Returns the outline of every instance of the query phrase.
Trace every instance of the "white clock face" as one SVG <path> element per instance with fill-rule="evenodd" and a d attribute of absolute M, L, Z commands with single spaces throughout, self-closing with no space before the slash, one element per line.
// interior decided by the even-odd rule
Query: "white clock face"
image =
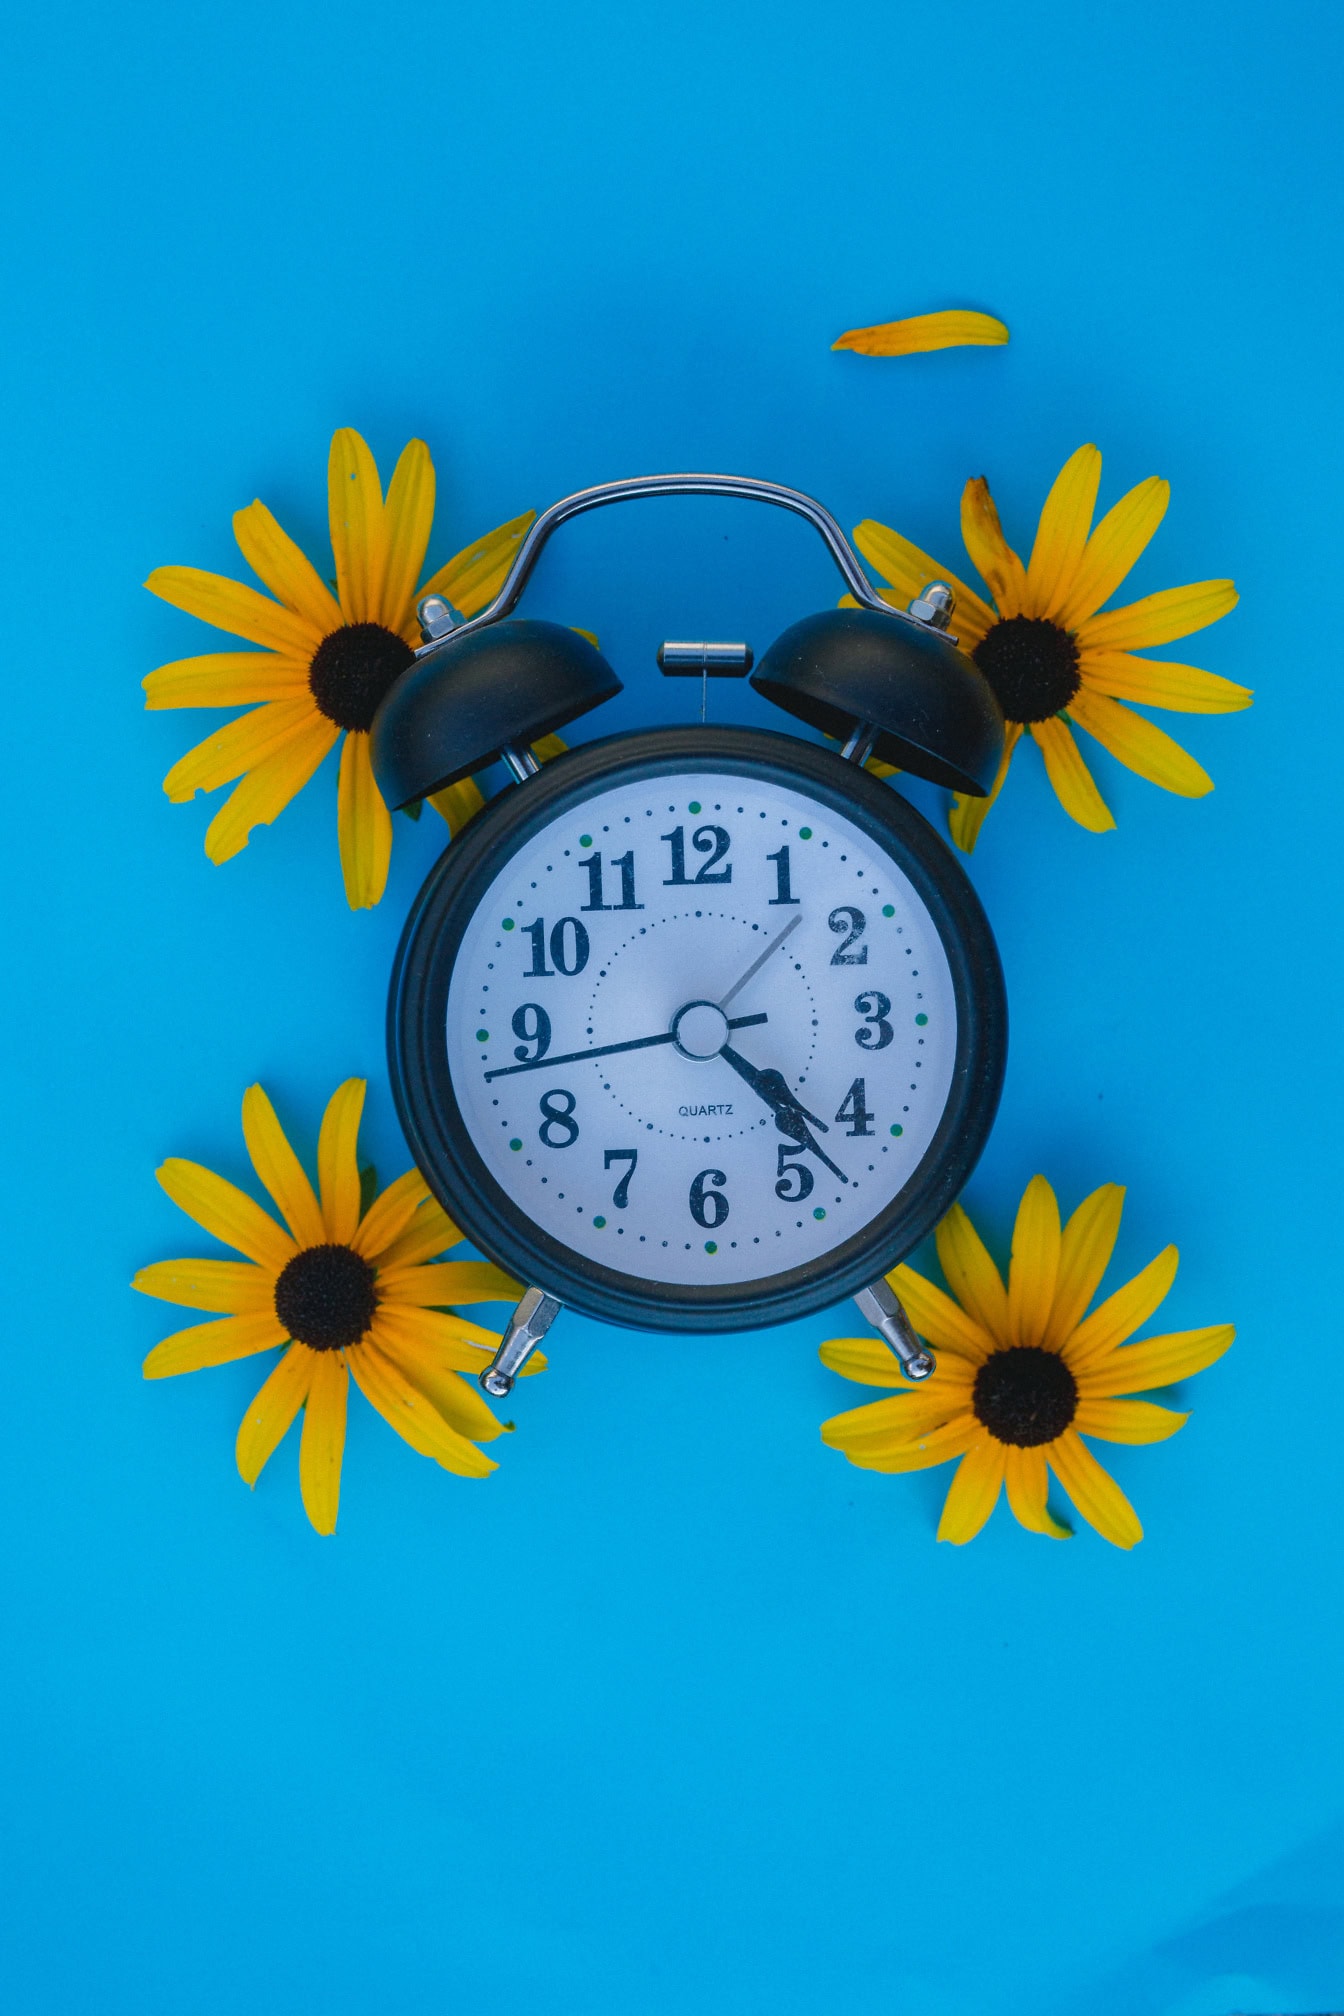
<path fill-rule="evenodd" d="M 905 1188 L 933 1139 L 952 1087 L 957 1033 L 952 973 L 932 917 L 895 860 L 862 829 L 798 786 L 706 770 L 602 787 L 520 847 L 494 877 L 463 935 L 449 988 L 445 1030 L 450 1075 L 464 1122 L 480 1157 L 517 1208 L 578 1257 L 650 1282 L 703 1287 L 754 1282 L 815 1262 L 865 1229 Z"/>

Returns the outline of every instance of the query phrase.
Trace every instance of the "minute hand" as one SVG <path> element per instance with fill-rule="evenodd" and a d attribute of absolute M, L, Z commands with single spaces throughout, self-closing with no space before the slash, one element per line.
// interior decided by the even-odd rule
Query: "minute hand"
<path fill-rule="evenodd" d="M 676 1039 L 671 1031 L 660 1034 L 558 1055 L 545 1054 L 540 1057 L 510 1066 L 493 1069 L 484 1073 L 486 1082 L 503 1076 L 538 1070 L 671 1043 Z M 765 1024 L 769 1019 L 764 1012 L 729 1020 L 729 1030 Z"/>
<path fill-rule="evenodd" d="M 810 1120 L 823 1131 L 828 1131 L 825 1123 L 802 1107 L 781 1074 L 775 1069 L 759 1070 L 730 1046 L 725 1044 L 720 1054 L 774 1112 L 778 1130 L 807 1149 L 841 1181 L 847 1184 L 849 1179 L 820 1147 L 807 1124 Z"/>

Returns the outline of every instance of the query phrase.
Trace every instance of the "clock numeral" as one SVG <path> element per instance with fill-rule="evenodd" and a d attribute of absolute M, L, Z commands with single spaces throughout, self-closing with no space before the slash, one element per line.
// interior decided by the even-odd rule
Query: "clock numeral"
<path fill-rule="evenodd" d="M 721 1187 L 727 1180 L 724 1172 L 716 1169 L 708 1169 L 699 1173 L 691 1185 L 689 1195 L 689 1206 L 692 1217 L 702 1229 L 715 1230 L 722 1226 L 729 1216 L 729 1202 Z"/>
<path fill-rule="evenodd" d="M 543 1058 L 549 1048 L 551 1037 L 551 1024 L 549 1016 L 539 1004 L 527 1003 L 515 1010 L 511 1020 L 513 1032 L 520 1040 L 514 1051 L 515 1058 L 521 1062 L 536 1062 Z"/>
<path fill-rule="evenodd" d="M 859 994 L 855 1001 L 855 1011 L 864 1017 L 864 1023 L 855 1033 L 855 1040 L 859 1047 L 874 1051 L 884 1049 L 893 1041 L 894 1032 L 890 1022 L 885 1019 L 890 1012 L 891 1004 L 890 999 L 878 990 Z"/>
<path fill-rule="evenodd" d="M 578 1137 L 579 1127 L 573 1116 L 577 1102 L 574 1094 L 568 1090 L 552 1089 L 541 1096 L 540 1110 L 544 1118 L 538 1133 L 541 1142 L 552 1149 L 571 1146 Z"/>
<path fill-rule="evenodd" d="M 834 1118 L 837 1124 L 849 1123 L 847 1130 L 851 1137 L 871 1136 L 874 1130 L 873 1126 L 874 1114 L 867 1108 L 865 1078 L 856 1076 Z"/>
<path fill-rule="evenodd" d="M 777 895 L 769 900 L 769 906 L 798 904 L 801 900 L 794 896 L 791 889 L 790 856 L 789 846 L 785 843 L 774 853 L 766 855 L 766 859 L 776 865 Z"/>
<path fill-rule="evenodd" d="M 828 919 L 829 929 L 836 935 L 846 934 L 841 945 L 833 952 L 830 962 L 832 966 L 867 964 L 868 948 L 865 943 L 857 951 L 851 950 L 863 936 L 866 930 L 866 918 L 863 912 L 855 906 L 845 905 L 832 910 Z"/>
<path fill-rule="evenodd" d="M 603 1170 L 609 1170 L 614 1162 L 625 1161 L 628 1165 L 624 1174 L 617 1183 L 612 1195 L 612 1203 L 616 1208 L 624 1210 L 628 1205 L 629 1185 L 637 1164 L 638 1151 L 634 1149 L 609 1149 L 604 1152 Z"/>
<path fill-rule="evenodd" d="M 589 900 L 581 906 L 584 911 L 621 910 L 632 910 L 644 908 L 635 898 L 634 855 L 632 848 L 622 856 L 614 858 L 610 865 L 621 872 L 621 901 L 615 905 L 604 902 L 603 857 L 601 851 L 578 864 L 588 875 L 590 884 Z"/>
<path fill-rule="evenodd" d="M 716 873 L 717 865 L 727 853 L 730 845 L 730 837 L 726 830 L 716 825 L 706 825 L 696 829 L 692 836 L 692 844 L 696 851 L 709 856 L 694 876 L 687 876 L 684 827 L 678 826 L 671 833 L 660 837 L 670 845 L 672 874 L 665 879 L 664 886 L 681 886 L 689 884 L 727 884 L 733 876 L 731 864 Z"/>
<path fill-rule="evenodd" d="M 806 1153 L 807 1143 L 779 1144 L 775 1196 L 786 1203 L 800 1203 L 813 1192 L 814 1178 L 811 1169 L 801 1162 L 792 1162 L 788 1158 Z M 791 1178 L 797 1178 L 797 1187 L 791 1187 Z"/>
<path fill-rule="evenodd" d="M 582 972 L 588 962 L 590 945 L 587 929 L 577 917 L 564 917 L 552 927 L 549 937 L 549 947 L 554 969 L 546 965 L 546 936 L 544 920 L 539 918 L 531 925 L 524 927 L 525 933 L 531 939 L 532 961 L 523 977 L 554 977 L 555 971 L 569 978 Z"/>

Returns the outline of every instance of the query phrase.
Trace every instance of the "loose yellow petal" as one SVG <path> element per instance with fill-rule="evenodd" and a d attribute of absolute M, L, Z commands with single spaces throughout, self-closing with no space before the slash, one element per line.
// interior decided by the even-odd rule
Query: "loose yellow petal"
<path fill-rule="evenodd" d="M 499 1466 L 448 1424 L 435 1406 L 412 1386 L 396 1365 L 367 1340 L 350 1351 L 350 1367 L 366 1398 L 410 1446 L 459 1476 L 484 1477 Z"/>
<path fill-rule="evenodd" d="M 243 1253 L 277 1276 L 298 1250 L 294 1242 L 252 1198 L 232 1184 L 201 1165 L 181 1158 L 168 1158 L 155 1173 L 162 1188 L 175 1203 L 213 1236 Z"/>
<path fill-rule="evenodd" d="M 1235 1338 L 1234 1325 L 1215 1325 L 1180 1333 L 1167 1334 L 1116 1350 L 1113 1354 L 1076 1373 L 1080 1394 L 1085 1397 L 1125 1395 L 1165 1387 L 1209 1367 L 1225 1353 Z"/>
<path fill-rule="evenodd" d="M 1105 804 L 1065 722 L 1056 716 L 1031 725 L 1031 734 L 1041 750 L 1050 781 L 1063 808 L 1078 823 L 1089 831 L 1097 832 L 1113 829 L 1116 822 Z"/>
<path fill-rule="evenodd" d="M 1108 1267 L 1119 1228 L 1125 1195 L 1124 1187 L 1107 1183 L 1089 1195 L 1074 1211 L 1062 1233 L 1058 1275 L 1052 1311 L 1042 1342 L 1047 1348 L 1059 1350 L 1081 1320 Z"/>
<path fill-rule="evenodd" d="M 415 1391 L 424 1397 L 457 1433 L 475 1443 L 491 1441 L 507 1431 L 491 1411 L 478 1387 L 464 1379 L 458 1371 L 445 1367 L 434 1352 L 403 1343 L 394 1346 L 381 1330 L 376 1330 L 372 1341 Z"/>
<path fill-rule="evenodd" d="M 1143 1529 L 1125 1494 L 1082 1443 L 1074 1429 L 1070 1428 L 1048 1447 L 1048 1460 L 1061 1484 L 1079 1513 L 1107 1540 L 1124 1549 L 1130 1549 L 1142 1539 Z"/>
<path fill-rule="evenodd" d="M 1187 1421 L 1190 1415 L 1141 1400 L 1109 1398 L 1089 1398 L 1080 1401 L 1073 1424 L 1078 1433 L 1122 1444 L 1148 1444 L 1170 1439 Z"/>
<path fill-rule="evenodd" d="M 1133 1278 L 1093 1311 L 1063 1343 L 1063 1353 L 1075 1375 L 1097 1363 L 1134 1333 L 1153 1314 L 1170 1289 L 1178 1267 L 1178 1249 L 1170 1244 Z"/>
<path fill-rule="evenodd" d="M 472 778 L 465 778 L 430 795 L 427 801 L 444 820 L 448 827 L 450 838 L 456 836 L 482 808 L 485 802 L 482 793 Z"/>
<path fill-rule="evenodd" d="M 900 1264 L 888 1274 L 887 1280 L 901 1301 L 917 1333 L 939 1351 L 950 1351 L 974 1366 L 981 1364 L 994 1347 L 994 1336 L 940 1289 L 905 1264 Z"/>
<path fill-rule="evenodd" d="M 431 594 L 440 594 L 465 615 L 471 616 L 483 609 L 498 593 L 536 513 L 528 510 L 497 528 L 458 553 L 423 584 L 417 600 Z"/>
<path fill-rule="evenodd" d="M 408 1226 L 416 1211 L 429 1195 L 419 1170 L 412 1167 L 377 1197 L 360 1223 L 351 1243 L 356 1251 L 372 1262 L 381 1264 L 385 1252 Z"/>
<path fill-rule="evenodd" d="M 461 1242 L 463 1234 L 433 1198 L 428 1198 L 421 1205 L 411 1222 L 383 1253 L 379 1265 L 384 1268 L 413 1264 L 435 1257 Z"/>
<path fill-rule="evenodd" d="M 898 533 L 877 521 L 865 520 L 854 528 L 853 541 L 866 559 L 883 574 L 896 593 L 891 599 L 895 606 L 903 607 L 933 581 L 943 581 L 952 588 L 956 600 L 952 627 L 964 650 L 971 651 L 997 619 L 994 611 L 965 582 Z"/>
<path fill-rule="evenodd" d="M 394 471 L 386 499 L 387 559 L 379 621 L 398 635 L 415 622 L 416 606 L 415 588 L 428 544 L 435 507 L 435 471 L 426 443 L 413 438 L 404 448 Z"/>
<path fill-rule="evenodd" d="M 940 1427 L 889 1448 L 879 1442 L 859 1444 L 842 1452 L 853 1466 L 882 1474 L 902 1474 L 938 1466 L 965 1454 L 985 1432 L 976 1418 L 968 1411 Z"/>
<path fill-rule="evenodd" d="M 280 1360 L 248 1406 L 237 1435 L 235 1450 L 237 1467 L 244 1481 L 253 1488 L 261 1471 L 289 1429 L 309 1393 L 312 1373 L 321 1355 L 295 1343 Z"/>
<path fill-rule="evenodd" d="M 379 622 L 387 558 L 387 531 L 381 488 L 374 459 L 362 437 L 353 428 L 341 428 L 334 433 L 329 456 L 328 481 L 330 534 L 336 563 L 339 603 L 347 623 Z"/>
<path fill-rule="evenodd" d="M 276 598 L 320 638 L 341 626 L 343 619 L 338 603 L 309 560 L 258 499 L 234 515 L 233 528 L 238 545 L 250 566 Z"/>
<path fill-rule="evenodd" d="M 946 310 L 851 330 L 841 335 L 831 346 L 833 351 L 849 350 L 865 356 L 900 356 L 935 351 L 951 347 L 1003 345 L 1010 339 L 1006 326 L 995 318 L 975 310 Z"/>
<path fill-rule="evenodd" d="M 350 1078 L 337 1088 L 325 1110 L 319 1137 L 318 1164 L 322 1215 L 328 1241 L 339 1244 L 352 1244 L 359 1223 L 361 1190 L 357 1159 L 357 1141 L 367 1083 L 362 1078 Z"/>
<path fill-rule="evenodd" d="M 252 1263 L 185 1259 L 155 1263 L 137 1272 L 131 1284 L 136 1290 L 177 1305 L 233 1315 L 273 1312 L 274 1306 L 274 1278 L 269 1271 Z"/>
<path fill-rule="evenodd" d="M 284 1344 L 288 1339 L 272 1308 L 269 1312 L 224 1317 L 218 1321 L 192 1326 L 161 1341 L 147 1356 L 142 1367 L 145 1379 L 157 1379 L 232 1362 Z"/>
<path fill-rule="evenodd" d="M 320 1208 L 311 1184 L 282 1129 L 268 1096 L 259 1084 L 250 1087 L 244 1095 L 242 1111 L 244 1137 L 256 1173 L 281 1212 L 297 1244 L 304 1247 L 322 1244 L 326 1238 Z"/>
<path fill-rule="evenodd" d="M 961 527 L 967 551 L 990 591 L 1000 618 L 1010 618 L 1020 612 L 1026 594 L 1026 571 L 1020 558 L 1007 543 L 986 477 L 969 480 L 964 489 L 961 504 Z"/>
<path fill-rule="evenodd" d="M 208 654 L 169 663 L 150 673 L 142 682 L 148 711 L 201 707 L 223 707 L 301 698 L 308 694 L 308 660 L 255 651 Z"/>
<path fill-rule="evenodd" d="M 991 789 L 986 796 L 972 796 L 960 793 L 954 794 L 954 805 L 949 814 L 949 830 L 955 845 L 968 854 L 973 851 L 986 816 L 996 800 L 1007 777 L 1013 753 L 1023 732 L 1021 724 L 1010 722 L 1005 724 L 1003 755 Z"/>
<path fill-rule="evenodd" d="M 370 739 L 367 733 L 351 731 L 345 737 L 340 766 L 338 792 L 338 834 L 346 897 L 350 909 L 374 908 L 384 892 L 389 869 L 392 840 L 391 816 L 374 779 L 369 751 Z"/>
<path fill-rule="evenodd" d="M 484 1302 L 517 1302 L 524 1291 L 522 1285 L 492 1263 L 482 1262 L 449 1262 L 444 1264 L 402 1267 L 379 1271 L 379 1292 L 381 1296 L 415 1307 L 450 1308 Z"/>
<path fill-rule="evenodd" d="M 966 1544 L 978 1534 L 990 1516 L 998 1499 L 1005 1472 L 1006 1446 L 982 1432 L 982 1439 L 973 1444 L 961 1460 L 946 1498 L 936 1538 L 958 1545 Z"/>
<path fill-rule="evenodd" d="M 1049 1478 L 1044 1449 L 1039 1447 L 1024 1448 L 1008 1447 L 1005 1460 L 1005 1481 L 1010 1508 L 1020 1524 L 1027 1530 L 1059 1539 L 1072 1538 L 1071 1530 L 1056 1520 L 1049 1511 L 1047 1503 Z"/>
<path fill-rule="evenodd" d="M 319 629 L 259 592 L 222 576 L 190 567 L 165 567 L 154 570 L 144 586 L 161 599 L 210 624 L 288 657 L 308 663 L 322 636 Z"/>
<path fill-rule="evenodd" d="M 1088 649 L 1080 656 L 1079 671 L 1085 687 L 1123 701 L 1193 714 L 1219 714 L 1242 710 L 1253 702 L 1252 690 L 1204 670 L 1182 664 L 1150 660 L 1125 652 Z"/>
<path fill-rule="evenodd" d="M 1142 777 L 1175 794 L 1190 797 L 1204 796 L 1213 789 L 1213 781 L 1199 764 L 1157 725 L 1084 685 L 1069 704 L 1069 717 L 1101 743 L 1123 764 Z"/>
<path fill-rule="evenodd" d="M 310 696 L 304 696 L 271 702 L 222 726 L 177 762 L 164 779 L 164 791 L 173 803 L 187 803 L 199 789 L 209 791 L 235 779 L 295 741 L 318 716 Z"/>
<path fill-rule="evenodd" d="M 996 1345 L 1010 1344 L 1007 1294 L 998 1271 L 964 1209 L 955 1203 L 937 1227 L 935 1238 L 939 1261 L 950 1287 L 967 1312 Z"/>
<path fill-rule="evenodd" d="M 1103 518 L 1092 533 L 1071 583 L 1064 589 L 1054 612 L 1055 620 L 1065 629 L 1074 630 L 1106 602 L 1127 576 L 1151 540 L 1165 514 L 1171 489 L 1164 479 L 1150 478 L 1134 487 Z"/>
<path fill-rule="evenodd" d="M 342 1355 L 336 1351 L 309 1354 L 312 1360 L 300 1449 L 300 1485 L 305 1510 L 315 1530 L 324 1536 L 334 1533 L 337 1521 L 347 1412 L 348 1372 Z"/>
<path fill-rule="evenodd" d="M 1092 616 L 1079 626 L 1076 639 L 1081 651 L 1102 650 L 1128 652 L 1167 644 L 1207 626 L 1229 613 L 1239 599 L 1231 580 L 1211 580 L 1161 591 L 1119 609 Z"/>
<path fill-rule="evenodd" d="M 1023 1346 L 1038 1346 L 1044 1337 L 1056 1290 L 1061 1246 L 1059 1210 L 1053 1189 L 1043 1176 L 1038 1175 L 1030 1181 L 1019 1206 L 1012 1240 L 1008 1294 L 1008 1329 L 1013 1342 Z"/>
<path fill-rule="evenodd" d="M 1028 567 L 1023 614 L 1054 619 L 1078 569 L 1086 549 L 1101 473 L 1101 454 L 1095 446 L 1087 443 L 1071 456 L 1055 480 L 1042 511 Z"/>
<path fill-rule="evenodd" d="M 255 826 L 270 824 L 311 778 L 336 741 L 339 731 L 334 723 L 320 716 L 256 765 L 235 788 L 206 831 L 205 852 L 216 865 L 234 857 L 246 845 Z"/>

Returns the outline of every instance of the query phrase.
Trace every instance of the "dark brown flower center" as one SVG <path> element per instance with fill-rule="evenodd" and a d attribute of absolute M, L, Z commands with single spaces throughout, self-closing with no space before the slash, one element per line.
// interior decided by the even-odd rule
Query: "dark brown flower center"
<path fill-rule="evenodd" d="M 374 1269 L 350 1247 L 342 1244 L 326 1244 L 302 1250 L 287 1263 L 275 1283 L 274 1300 L 276 1315 L 290 1338 L 321 1352 L 355 1345 L 367 1332 L 377 1304 Z"/>
<path fill-rule="evenodd" d="M 993 689 L 1008 721 L 1024 724 L 1042 721 L 1062 712 L 1080 688 L 1079 651 L 1072 635 L 1049 619 L 1017 616 L 997 621 L 971 655 Z"/>
<path fill-rule="evenodd" d="M 1020 1447 L 1033 1447 L 1052 1441 L 1070 1425 L 1077 1409 L 1078 1389 L 1072 1372 L 1058 1353 L 1034 1346 L 1017 1346 L 995 1352 L 977 1372 L 973 1393 L 973 1407 L 978 1418 L 998 1441 Z"/>
<path fill-rule="evenodd" d="M 342 625 L 324 638 L 311 659 L 309 685 L 319 710 L 344 730 L 367 731 L 383 698 L 402 671 L 414 661 L 414 650 L 403 639 L 379 623 L 363 622 Z"/>

